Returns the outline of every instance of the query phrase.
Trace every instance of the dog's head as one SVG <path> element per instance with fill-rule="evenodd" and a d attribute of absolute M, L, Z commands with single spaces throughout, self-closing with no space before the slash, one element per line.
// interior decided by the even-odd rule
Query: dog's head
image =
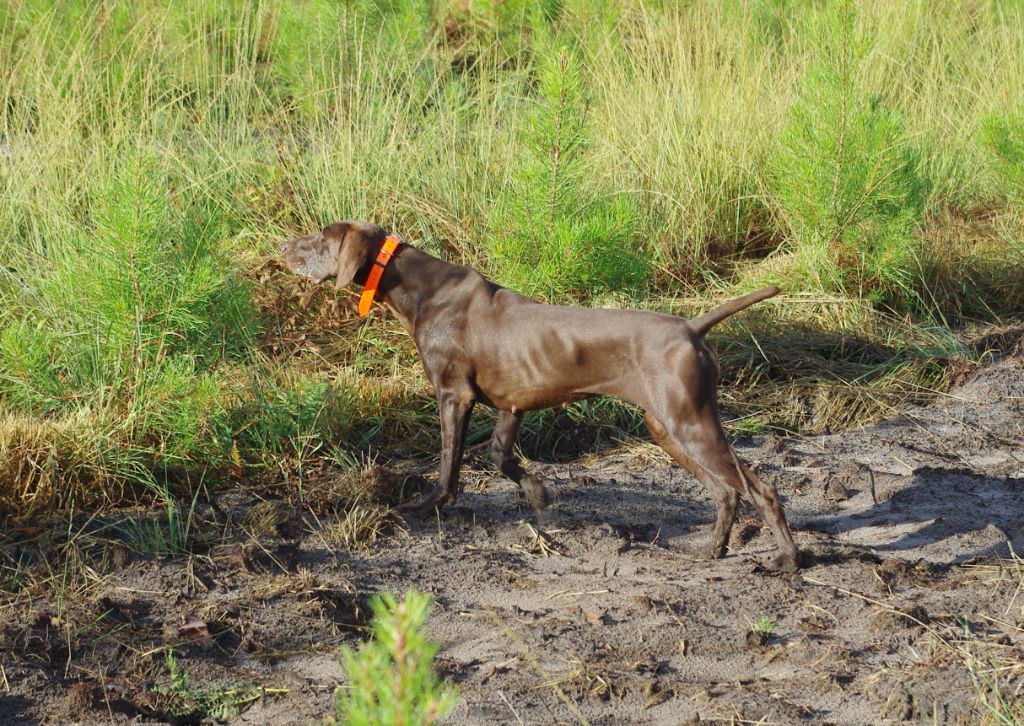
<path fill-rule="evenodd" d="M 283 254 L 286 265 L 291 271 L 319 283 L 331 277 L 336 278 L 336 287 L 340 289 L 354 281 L 363 284 L 371 264 L 386 236 L 385 231 L 373 224 L 355 221 L 334 222 L 317 233 L 291 239 L 281 244 L 279 248 Z"/>

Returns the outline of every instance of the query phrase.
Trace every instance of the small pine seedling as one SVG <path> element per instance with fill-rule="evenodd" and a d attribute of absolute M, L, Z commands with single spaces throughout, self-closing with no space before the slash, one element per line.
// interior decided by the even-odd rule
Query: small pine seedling
<path fill-rule="evenodd" d="M 372 639 L 355 652 L 347 647 L 342 652 L 342 660 L 347 678 L 347 687 L 337 689 L 337 722 L 354 726 L 388 726 L 394 724 L 420 724 L 428 726 L 443 718 L 457 702 L 457 691 L 436 674 L 431 663 L 438 647 L 427 641 L 421 630 L 432 606 L 432 597 L 410 590 L 401 603 L 388 593 L 382 593 L 371 600 L 370 605 L 374 615 L 371 627 Z"/>

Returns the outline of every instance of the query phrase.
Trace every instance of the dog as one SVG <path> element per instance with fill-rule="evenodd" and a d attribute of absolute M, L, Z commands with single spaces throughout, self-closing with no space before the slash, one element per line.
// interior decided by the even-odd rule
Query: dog
<path fill-rule="evenodd" d="M 764 482 L 738 459 L 723 430 L 717 404 L 718 363 L 704 336 L 715 324 L 753 304 L 776 295 L 780 288 L 768 287 L 724 303 L 707 314 L 691 320 L 648 311 L 585 308 L 544 304 L 493 283 L 473 268 L 441 261 L 367 221 L 340 221 L 310 235 L 290 239 L 279 246 L 287 268 L 318 283 L 333 277 L 338 291 L 353 283 L 364 287 L 359 310 L 364 315 L 375 298 L 392 312 L 412 337 L 438 401 L 442 444 L 438 485 L 421 499 L 402 508 L 420 516 L 455 500 L 460 490 L 459 475 L 470 414 L 478 402 L 499 410 L 490 446 L 490 457 L 502 473 L 517 483 L 538 512 L 549 505 L 548 491 L 513 454 L 513 445 L 524 412 L 601 395 L 613 396 L 640 406 L 653 440 L 708 488 L 716 504 L 716 520 L 706 557 L 723 557 L 741 493 L 747 496 L 771 530 L 779 550 L 773 566 L 785 571 L 797 571 L 801 561 L 774 486 Z"/>

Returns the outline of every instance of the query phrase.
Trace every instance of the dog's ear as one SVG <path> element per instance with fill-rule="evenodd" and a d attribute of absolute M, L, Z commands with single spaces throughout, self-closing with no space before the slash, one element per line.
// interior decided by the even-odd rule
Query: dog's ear
<path fill-rule="evenodd" d="M 345 230 L 335 255 L 337 260 L 336 289 L 340 290 L 351 283 L 362 268 L 369 266 L 374 250 L 373 241 L 361 231 L 349 225 Z"/>

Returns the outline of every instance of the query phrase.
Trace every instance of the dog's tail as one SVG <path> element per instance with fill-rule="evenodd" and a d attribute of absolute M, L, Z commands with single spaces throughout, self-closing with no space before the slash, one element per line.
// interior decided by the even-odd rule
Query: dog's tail
<path fill-rule="evenodd" d="M 689 321 L 692 328 L 698 335 L 703 336 L 714 326 L 723 320 L 751 305 L 774 296 L 780 292 L 780 288 L 776 286 L 771 286 L 747 294 L 727 302 L 702 316 Z"/>

